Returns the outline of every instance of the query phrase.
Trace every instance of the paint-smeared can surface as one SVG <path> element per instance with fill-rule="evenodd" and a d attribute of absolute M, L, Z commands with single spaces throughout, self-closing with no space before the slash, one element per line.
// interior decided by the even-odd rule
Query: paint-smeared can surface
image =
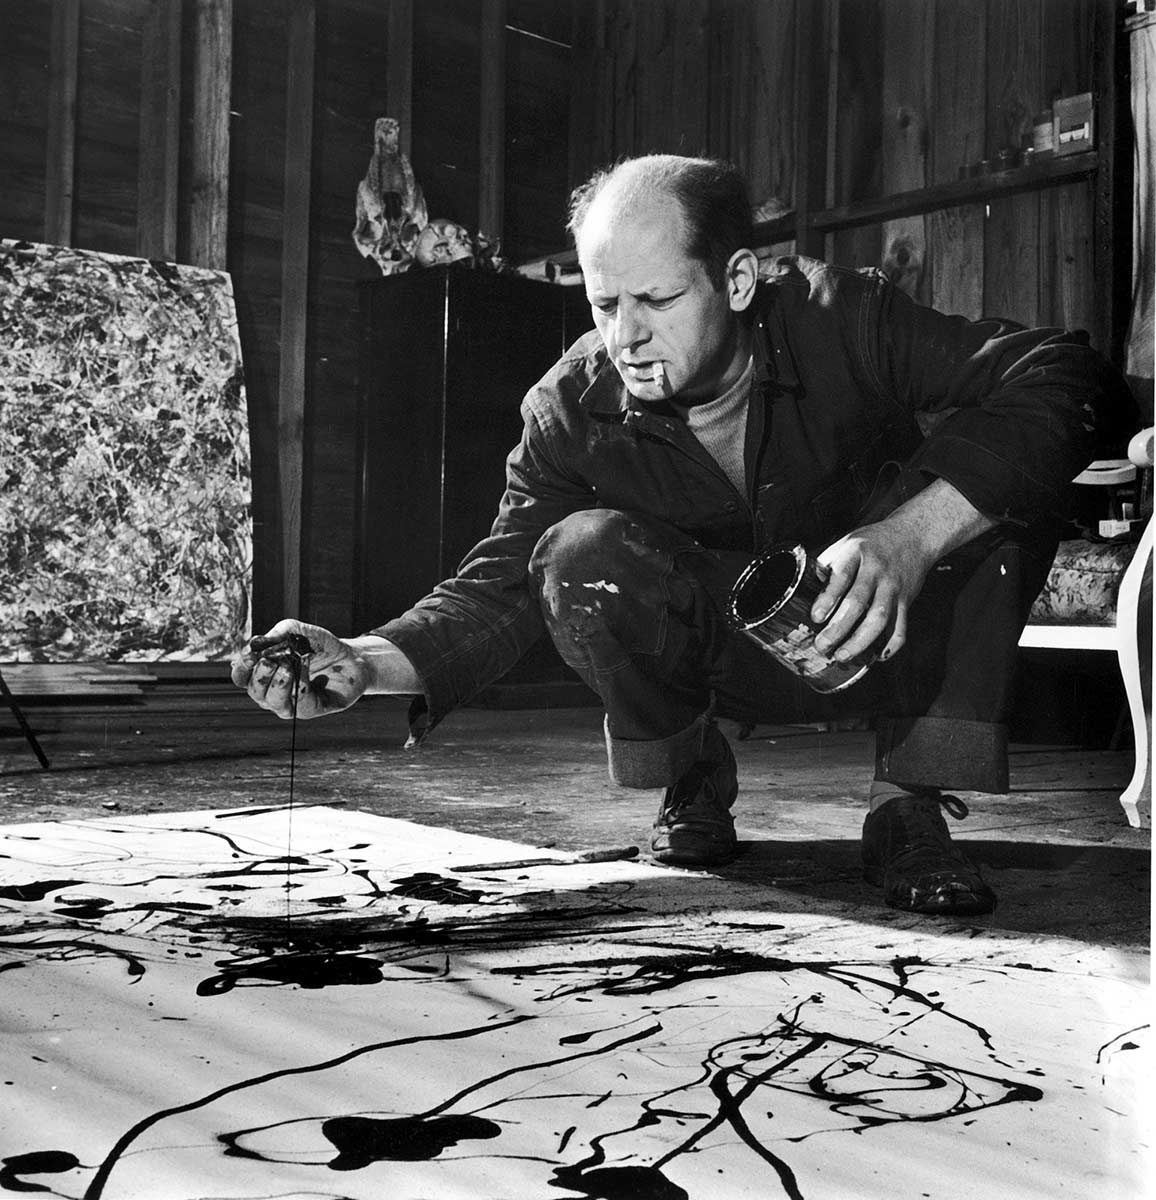
<path fill-rule="evenodd" d="M 811 556 L 801 545 L 778 545 L 764 552 L 743 571 L 730 592 L 727 615 L 731 627 L 747 635 L 788 669 L 798 675 L 815 691 L 825 693 L 840 691 L 852 685 L 864 675 L 876 657 L 871 653 L 841 663 L 816 650 L 814 642 L 824 623 L 811 620 L 811 608 L 825 586 L 831 571 Z"/>

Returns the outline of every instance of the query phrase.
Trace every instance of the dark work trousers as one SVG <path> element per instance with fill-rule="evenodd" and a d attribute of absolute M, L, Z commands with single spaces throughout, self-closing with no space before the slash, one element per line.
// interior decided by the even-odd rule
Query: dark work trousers
<path fill-rule="evenodd" d="M 728 627 L 725 614 L 728 593 L 750 556 L 707 550 L 681 531 L 650 518 L 603 508 L 573 514 L 544 533 L 531 559 L 530 574 L 550 634 L 563 659 L 601 696 L 606 712 L 605 727 L 611 777 L 624 786 L 658 788 L 672 785 L 699 758 L 705 729 L 714 715 L 745 721 L 783 718 L 771 703 L 801 685 L 758 644 Z M 1007 791 L 1006 716 L 1011 698 L 1018 640 L 1032 602 L 1043 585 L 1057 545 L 1053 537 L 1001 525 L 942 560 L 932 570 L 908 615 L 907 643 L 891 661 L 877 664 L 845 693 L 850 706 L 876 716 L 876 778 L 904 785 L 1000 792 Z"/>

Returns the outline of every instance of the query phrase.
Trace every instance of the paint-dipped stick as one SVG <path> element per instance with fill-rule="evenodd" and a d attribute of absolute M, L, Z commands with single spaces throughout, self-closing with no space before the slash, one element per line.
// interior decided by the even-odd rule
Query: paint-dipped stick
<path fill-rule="evenodd" d="M 448 869 L 458 872 L 475 872 L 509 870 L 541 866 L 566 866 L 605 862 L 630 860 L 638 857 L 639 851 L 638 846 L 630 846 L 581 852 L 561 859 L 555 858 L 529 858 L 496 862 L 459 865 L 453 865 Z"/>

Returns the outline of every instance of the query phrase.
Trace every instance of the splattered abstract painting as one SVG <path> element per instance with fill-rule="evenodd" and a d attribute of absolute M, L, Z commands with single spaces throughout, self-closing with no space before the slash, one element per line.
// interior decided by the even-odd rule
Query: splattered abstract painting
<path fill-rule="evenodd" d="M 80 250 L 0 240 L 0 545 L 0 659 L 36 662 L 227 659 L 248 631 L 251 560 L 250 469 L 240 348 L 230 279 L 225 273 Z"/>
<path fill-rule="evenodd" d="M 783 892 L 635 862 L 573 863 L 560 854 L 331 807 L 216 811 L 10 826 L 0 832 L 0 987 L 4 988 L 0 1191 L 98 1200 L 308 1197 L 314 1200 L 511 1200 L 528 1197 L 862 1200 L 866 1197 L 1142 1197 L 1147 1150 L 1140 1109 L 1148 1003 L 1146 961 L 1071 942 L 1009 937 L 933 922 L 881 929 L 848 913 L 813 913 Z M 510 867 L 539 855 L 544 865 Z"/>

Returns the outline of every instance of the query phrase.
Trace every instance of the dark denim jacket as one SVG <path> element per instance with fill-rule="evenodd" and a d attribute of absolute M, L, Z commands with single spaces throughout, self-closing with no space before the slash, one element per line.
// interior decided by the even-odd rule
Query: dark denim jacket
<path fill-rule="evenodd" d="M 755 375 L 745 448 L 750 492 L 744 496 L 674 413 L 643 408 L 629 396 L 595 332 L 585 336 L 531 389 L 523 401 L 524 435 L 507 461 L 507 485 L 491 534 L 469 553 L 456 574 L 398 618 L 376 630 L 407 654 L 424 685 L 429 727 L 509 670 L 543 631 L 537 605 L 527 589 L 527 562 L 544 530 L 578 509 L 604 506 L 649 515 L 685 530 L 706 547 L 751 554 L 778 540 L 800 541 L 817 548 L 889 510 L 935 477 L 945 477 L 990 518 L 1026 525 L 1053 521 L 1068 508 L 1068 485 L 1106 440 L 1123 435 L 1132 400 L 1120 375 L 1087 344 L 1087 335 L 1054 329 L 1030 330 L 1003 320 L 970 321 L 916 305 L 875 270 L 851 271 L 796 256 L 772 262 L 755 300 Z"/>

